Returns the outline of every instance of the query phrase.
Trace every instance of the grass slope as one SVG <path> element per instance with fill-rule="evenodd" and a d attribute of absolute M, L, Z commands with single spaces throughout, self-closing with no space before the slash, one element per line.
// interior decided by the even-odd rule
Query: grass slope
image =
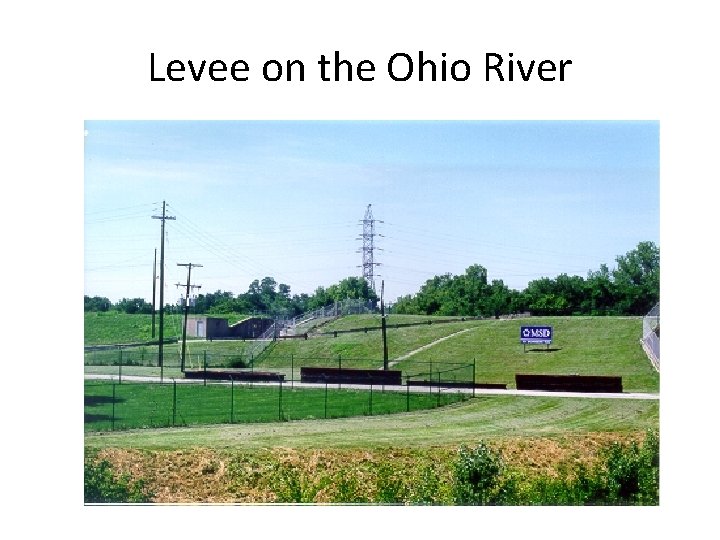
<path fill-rule="evenodd" d="M 647 359 L 639 343 L 642 321 L 640 317 L 548 317 L 511 320 L 488 320 L 425 324 L 403 328 L 393 328 L 394 324 L 433 320 L 437 322 L 440 318 L 395 315 L 388 318 L 388 354 L 390 362 L 431 345 L 392 366 L 407 375 L 428 370 L 429 363 L 434 372 L 452 363 L 464 363 L 467 367 L 457 374 L 457 380 L 470 380 L 474 362 L 476 382 L 503 383 L 513 389 L 515 373 L 579 374 L 584 375 L 614 375 L 623 377 L 623 388 L 629 392 L 659 392 L 659 376 Z M 380 330 L 369 330 L 314 338 L 277 341 L 254 364 L 254 368 L 284 372 L 287 378 L 299 378 L 299 367 L 318 365 L 352 368 L 382 368 L 383 349 Z M 219 366 L 232 357 L 246 355 L 250 342 L 235 341 L 223 342 L 189 341 L 187 345 L 187 366 L 198 369 L 206 358 L 209 366 Z M 541 345 L 525 352 L 519 341 L 520 325 L 553 325 L 554 329 L 554 343 L 548 352 Z M 119 328 L 114 336 L 123 335 L 131 341 L 130 327 L 144 324 L 142 315 L 88 314 L 86 325 L 105 325 L 117 319 Z M 378 327 L 380 320 L 377 315 L 361 315 L 341 318 L 324 326 L 323 331 Z M 156 347 L 145 347 L 123 352 L 124 363 L 129 363 L 134 359 L 136 363 L 155 362 Z M 117 364 L 118 351 L 86 353 L 86 364 Z M 179 365 L 179 345 L 166 347 L 166 369 Z M 155 368 L 127 368 L 122 369 L 126 375 L 144 373 Z M 111 371 L 88 367 L 87 371 L 102 372 Z M 99 331 L 92 330 L 89 337 L 96 335 Z"/>
<path fill-rule="evenodd" d="M 85 312 L 84 317 L 84 342 L 85 346 L 96 345 L 125 344 L 147 342 L 152 340 L 152 314 L 128 314 L 115 311 L 107 312 Z M 164 316 L 163 333 L 165 338 L 181 338 L 182 334 L 183 314 L 175 312 L 166 312 Z M 234 315 L 213 315 L 213 317 L 227 318 L 231 323 L 241 320 L 245 316 L 232 314 Z M 156 331 L 155 340 L 159 336 L 159 316 L 155 316 Z"/>
<path fill-rule="evenodd" d="M 443 363 L 475 363 L 475 382 L 503 383 L 513 389 L 515 373 L 537 373 L 623 376 L 624 390 L 632 392 L 658 392 L 660 375 L 652 368 L 639 343 L 643 320 L 638 317 L 551 317 L 508 320 L 485 320 L 426 325 L 394 329 L 392 324 L 405 322 L 402 316 L 390 317 L 387 335 L 389 360 L 399 358 L 444 337 L 452 336 L 397 363 L 394 367 L 408 373 L 417 372 L 419 364 L 434 363 L 434 369 L 440 369 Z M 303 340 L 278 342 L 257 364 L 272 368 L 287 366 L 291 354 L 296 365 L 311 365 L 341 357 L 342 367 L 380 368 L 383 356 L 380 331 L 367 331 Z M 550 325 L 554 327 L 554 342 L 548 352 L 543 346 L 529 347 L 526 353 L 518 340 L 521 325 Z M 372 316 L 349 316 L 328 325 L 324 331 L 377 326 L 377 318 Z M 462 376 L 468 377 L 466 369 Z"/>
<path fill-rule="evenodd" d="M 659 400 L 591 399 L 548 397 L 493 396 L 475 398 L 466 402 L 428 411 L 417 411 L 393 415 L 325 420 L 305 420 L 282 423 L 208 426 L 168 429 L 153 429 L 85 435 L 85 445 L 90 448 L 180 449 L 197 447 L 255 449 L 282 447 L 295 448 L 354 448 L 423 447 L 442 445 L 474 444 L 480 439 L 512 437 L 551 437 L 583 435 L 589 433 L 626 433 L 657 429 L 659 424 Z"/>

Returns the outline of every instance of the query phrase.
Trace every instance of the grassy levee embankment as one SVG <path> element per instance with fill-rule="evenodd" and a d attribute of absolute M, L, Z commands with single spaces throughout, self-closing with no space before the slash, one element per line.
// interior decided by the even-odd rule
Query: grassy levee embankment
<path fill-rule="evenodd" d="M 277 447 L 296 448 L 360 448 L 421 447 L 472 444 L 481 439 L 516 437 L 570 437 L 598 433 L 634 433 L 657 428 L 659 423 L 659 401 L 628 399 L 502 396 L 481 396 L 465 402 L 437 409 L 381 416 L 320 420 L 304 420 L 281 423 L 196 426 L 182 428 L 148 429 L 99 434 L 85 433 L 85 445 L 90 448 L 185 449 L 194 447 L 231 448 L 254 450 Z"/>
<path fill-rule="evenodd" d="M 152 314 L 128 314 L 114 311 L 106 312 L 85 312 L 84 317 L 84 346 L 103 345 L 115 345 L 137 343 L 143 343 L 158 339 L 159 331 L 159 315 L 155 316 L 155 338 L 152 337 Z M 183 315 L 176 312 L 165 312 L 163 319 L 163 330 L 164 338 L 181 338 L 182 334 Z M 234 314 L 232 315 L 213 315 L 213 317 L 227 318 L 231 324 L 246 317 Z"/>
<path fill-rule="evenodd" d="M 433 320 L 429 317 L 389 316 L 387 333 L 388 357 L 394 368 L 407 372 L 415 372 L 417 364 L 433 362 L 435 369 L 441 369 L 443 363 L 475 363 L 475 382 L 506 384 L 510 388 L 515 388 L 515 373 L 601 375 L 622 376 L 624 390 L 630 392 L 658 392 L 659 376 L 646 357 L 639 343 L 643 321 L 638 317 L 543 317 L 509 320 L 474 320 L 394 328 L 393 324 Z M 380 330 L 342 333 L 304 340 L 280 341 L 265 355 L 259 359 L 258 364 L 269 368 L 285 366 L 292 354 L 296 366 L 306 362 L 312 365 L 322 359 L 339 358 L 344 367 L 382 367 L 383 350 Z M 519 341 L 520 328 L 524 325 L 551 325 L 555 331 L 552 346 L 530 346 L 523 348 Z M 323 327 L 324 332 L 377 327 L 380 321 L 378 316 L 348 316 Z M 407 358 L 396 361 L 409 354 Z"/>
<path fill-rule="evenodd" d="M 444 364 L 467 365 L 457 376 L 463 380 L 471 379 L 473 364 L 476 382 L 506 384 L 508 388 L 515 388 L 515 373 L 601 375 L 622 376 L 624 390 L 628 392 L 658 392 L 660 375 L 651 367 L 639 343 L 642 322 L 640 317 L 543 317 L 509 320 L 475 320 L 443 322 L 449 318 L 391 315 L 387 321 L 388 356 L 393 368 L 410 375 L 426 369 L 429 362 L 436 373 Z M 299 367 L 318 365 L 363 368 L 380 368 L 384 364 L 379 315 L 353 315 L 333 321 L 321 328 L 323 332 L 338 331 L 337 337 L 326 334 L 308 339 L 280 340 L 253 362 L 253 368 L 284 372 L 287 378 L 299 379 Z M 234 357 L 246 360 L 251 341 L 188 341 L 186 366 L 198 370 L 206 360 L 209 366 L 223 365 Z M 132 334 L 131 328 L 149 324 L 149 316 L 135 315 L 87 314 L 86 319 L 86 343 L 101 330 L 87 330 L 97 325 L 106 327 L 116 320 L 120 329 L 113 334 L 108 330 L 103 330 L 104 335 L 122 336 L 127 341 L 139 341 L 143 334 Z M 518 339 L 521 325 L 551 325 L 554 329 L 554 342 L 549 348 L 538 346 L 523 348 Z M 124 353 L 124 363 L 156 364 L 157 347 L 147 346 Z M 180 345 L 166 346 L 166 368 L 176 368 L 179 363 Z M 107 363 L 99 353 L 92 353 L 94 359 L 85 363 L 117 365 L 118 351 L 107 351 Z M 122 373 L 157 375 L 158 368 L 126 365 Z M 114 367 L 86 366 L 86 373 L 114 373 Z M 416 326 L 395 328 L 394 324 L 423 323 Z M 366 329 L 358 332 L 342 333 L 345 329 Z"/>

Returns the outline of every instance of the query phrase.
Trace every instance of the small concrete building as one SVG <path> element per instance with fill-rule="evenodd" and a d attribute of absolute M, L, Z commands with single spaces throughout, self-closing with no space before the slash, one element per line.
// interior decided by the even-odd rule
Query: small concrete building
<path fill-rule="evenodd" d="M 188 317 L 186 332 L 188 337 L 192 337 L 205 338 L 209 340 L 218 339 L 253 339 L 260 336 L 274 324 L 272 319 L 254 317 L 245 319 L 231 325 L 228 323 L 227 319 L 220 318 L 196 316 L 198 317 Z"/>

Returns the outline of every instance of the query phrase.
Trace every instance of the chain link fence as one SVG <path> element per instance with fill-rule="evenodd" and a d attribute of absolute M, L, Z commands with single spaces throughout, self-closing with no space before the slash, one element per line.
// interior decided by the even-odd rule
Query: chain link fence
<path fill-rule="evenodd" d="M 185 365 L 187 371 L 199 372 L 220 370 L 239 373 L 260 371 L 276 373 L 283 376 L 285 382 L 293 383 L 300 381 L 300 368 L 304 366 L 309 367 L 322 367 L 342 369 L 381 369 L 384 361 L 375 359 L 346 357 L 339 355 L 320 357 L 316 356 L 310 357 L 291 355 L 273 355 L 271 350 L 260 357 L 253 355 L 256 349 L 249 347 L 234 353 L 219 353 L 208 350 L 186 352 Z M 89 351 L 85 353 L 86 373 L 112 375 L 121 380 L 124 375 L 142 375 L 155 376 L 159 367 L 158 353 L 150 348 L 118 348 L 98 351 Z M 472 383 L 475 379 L 475 362 L 420 361 L 412 363 L 409 370 L 405 368 L 402 374 L 404 381 L 424 382 L 448 386 L 459 383 Z M 169 371 L 168 376 L 182 377 L 180 370 L 181 360 L 181 351 L 165 350 L 163 354 L 163 367 Z"/>
<path fill-rule="evenodd" d="M 641 340 L 643 348 L 651 362 L 658 372 L 660 369 L 660 303 L 653 307 L 643 319 L 643 334 Z"/>
<path fill-rule="evenodd" d="M 322 419 L 380 415 L 434 408 L 468 399 L 468 394 L 453 390 L 434 388 L 390 390 L 383 387 L 371 385 L 365 389 L 339 388 L 335 385 L 315 385 L 310 388 L 293 388 L 288 384 L 240 384 L 233 381 L 222 383 L 193 382 L 173 380 L 161 384 L 120 381 L 85 381 L 85 431 L 90 432 L 142 428 L 172 427 L 207 424 L 274 422 L 307 419 Z"/>

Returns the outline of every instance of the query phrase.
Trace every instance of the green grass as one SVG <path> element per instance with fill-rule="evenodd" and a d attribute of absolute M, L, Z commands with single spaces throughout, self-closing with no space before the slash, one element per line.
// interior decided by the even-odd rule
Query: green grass
<path fill-rule="evenodd" d="M 114 384 L 102 381 L 85 381 L 85 430 L 102 430 L 175 426 L 201 424 L 272 422 L 311 418 L 336 418 L 352 416 L 387 414 L 439 406 L 465 399 L 464 395 L 452 393 L 413 393 L 385 392 L 379 387 L 362 391 L 338 389 L 334 386 L 327 389 L 297 389 L 290 386 L 262 386 L 218 384 L 158 384 L 132 383 Z"/>
<path fill-rule="evenodd" d="M 186 344 L 186 367 L 194 369 L 201 369 L 206 361 L 208 367 L 228 367 L 232 360 L 243 359 L 247 360 L 247 350 L 253 343 L 249 341 L 215 341 L 195 340 L 189 339 Z M 121 362 L 123 366 L 158 366 L 158 345 L 144 345 L 142 346 L 119 349 L 99 350 L 85 351 L 84 358 L 86 366 L 118 366 Z M 182 348 L 181 343 L 164 344 L 163 357 L 165 366 L 179 367 Z"/>
<path fill-rule="evenodd" d="M 659 429 L 659 400 L 590 399 L 551 397 L 483 396 L 442 408 L 390 415 L 326 420 L 304 420 L 280 423 L 213 426 L 196 426 L 179 429 L 153 429 L 97 434 L 85 433 L 85 446 L 94 448 L 180 449 L 196 447 L 254 449 L 281 447 L 298 448 L 386 448 L 395 447 L 414 448 L 444 445 L 474 444 L 480 439 L 515 437 L 558 437 L 611 432 L 628 433 Z"/>
<path fill-rule="evenodd" d="M 338 356 L 346 360 L 347 367 L 366 368 L 377 368 L 382 366 L 383 348 L 380 331 L 373 331 L 338 334 L 337 337 L 327 336 L 305 340 L 299 339 L 279 341 L 266 354 L 262 356 L 258 365 L 276 366 L 284 364 L 290 355 L 303 359 L 330 359 L 337 360 Z M 462 322 L 420 326 L 396 329 L 392 328 L 387 330 L 388 352 L 389 358 L 394 358 L 407 353 L 435 340 L 476 325 L 478 321 Z M 331 331 L 335 329 L 360 328 L 378 325 L 370 320 L 368 316 L 350 316 L 334 322 L 322 331 Z M 401 324 L 405 316 L 395 316 L 395 321 Z"/>
<path fill-rule="evenodd" d="M 510 320 L 491 320 L 456 322 L 399 328 L 392 328 L 393 324 L 431 320 L 431 317 L 403 316 L 389 316 L 388 343 L 388 357 L 392 361 L 444 337 L 449 338 L 398 362 L 393 368 L 401 370 L 406 375 L 432 371 L 435 377 L 438 371 L 455 369 L 462 363 L 464 368 L 443 375 L 443 380 L 471 380 L 473 363 L 476 382 L 505 384 L 514 389 L 516 373 L 601 375 L 622 376 L 624 390 L 630 392 L 659 392 L 659 376 L 647 359 L 639 343 L 642 321 L 640 317 L 550 317 Z M 325 366 L 353 368 L 380 368 L 383 364 L 381 333 L 377 330 L 307 339 L 279 340 L 253 362 L 254 369 L 278 371 L 299 380 L 300 366 Z M 224 366 L 233 358 L 248 361 L 247 351 L 252 342 L 232 341 L 203 341 L 188 341 L 186 363 L 189 368 L 200 369 L 207 358 L 208 366 Z M 519 341 L 519 327 L 529 324 L 554 326 L 554 342 L 549 351 L 544 346 L 530 347 L 526 353 Z M 157 366 L 157 347 L 147 346 L 122 351 L 124 364 Z M 377 315 L 360 315 L 342 318 L 327 325 L 326 330 L 371 327 L 380 323 Z M 119 362 L 119 350 L 85 353 L 85 364 L 114 366 Z M 165 345 L 165 367 L 179 367 L 179 345 Z M 98 368 L 93 371 L 115 374 L 117 368 L 111 367 L 104 371 Z M 123 373 L 132 374 L 128 367 Z"/>
<path fill-rule="evenodd" d="M 85 346 L 96 345 L 126 344 L 133 343 L 142 343 L 152 341 L 152 314 L 128 314 L 115 311 L 107 312 L 84 312 L 84 342 Z M 164 313 L 163 328 L 164 338 L 182 338 L 183 315 L 178 312 L 169 311 Z M 232 323 L 236 322 L 246 316 L 234 314 L 232 315 L 213 315 L 213 317 L 226 318 Z M 159 315 L 155 315 L 155 341 L 159 336 Z"/>
<path fill-rule="evenodd" d="M 515 373 L 602 375 L 622 376 L 625 392 L 658 392 L 660 375 L 652 368 L 639 343 L 643 321 L 638 317 L 546 317 L 528 319 L 471 321 L 420 326 L 388 330 L 388 356 L 391 361 L 432 342 L 464 330 L 469 330 L 455 335 L 394 365 L 406 374 L 427 371 L 431 361 L 435 371 L 451 364 L 475 364 L 475 382 L 502 383 L 513 389 Z M 382 366 L 382 344 L 380 331 L 343 334 L 306 340 L 279 341 L 256 363 L 258 367 L 276 368 L 289 365 L 291 354 L 296 365 L 340 365 L 344 367 L 377 368 Z M 543 346 L 528 347 L 526 353 L 519 341 L 520 325 L 553 325 L 554 341 L 549 351 Z M 329 325 L 329 329 L 342 322 L 343 327 L 364 328 L 370 320 L 368 316 L 350 316 Z M 458 379 L 471 379 L 472 368 L 467 368 L 457 374 Z M 395 316 L 395 321 L 402 322 L 403 316 Z"/>
<path fill-rule="evenodd" d="M 84 317 L 84 345 L 101 345 L 139 343 L 147 342 L 152 340 L 152 315 L 138 314 L 131 315 L 114 311 L 106 312 L 85 312 Z M 165 338 L 178 337 L 182 335 L 182 320 L 180 315 L 166 313 L 164 317 L 163 332 Z M 159 317 L 155 316 L 155 339 L 159 338 Z"/>
<path fill-rule="evenodd" d="M 526 320 L 494 321 L 483 321 L 473 329 L 417 354 L 397 365 L 398 369 L 408 369 L 416 362 L 434 360 L 439 363 L 466 360 L 471 354 L 475 361 L 476 380 L 480 382 L 493 382 L 508 383 L 509 387 L 514 387 L 514 373 L 548 374 L 610 375 L 623 376 L 623 390 L 630 392 L 659 392 L 659 375 L 652 367 L 639 343 L 642 327 L 642 318 L 598 317 L 555 317 Z M 528 324 L 539 325 L 552 325 L 554 329 L 554 340 L 549 351 L 543 346 L 528 347 L 527 353 L 519 343 L 519 326 Z"/>

